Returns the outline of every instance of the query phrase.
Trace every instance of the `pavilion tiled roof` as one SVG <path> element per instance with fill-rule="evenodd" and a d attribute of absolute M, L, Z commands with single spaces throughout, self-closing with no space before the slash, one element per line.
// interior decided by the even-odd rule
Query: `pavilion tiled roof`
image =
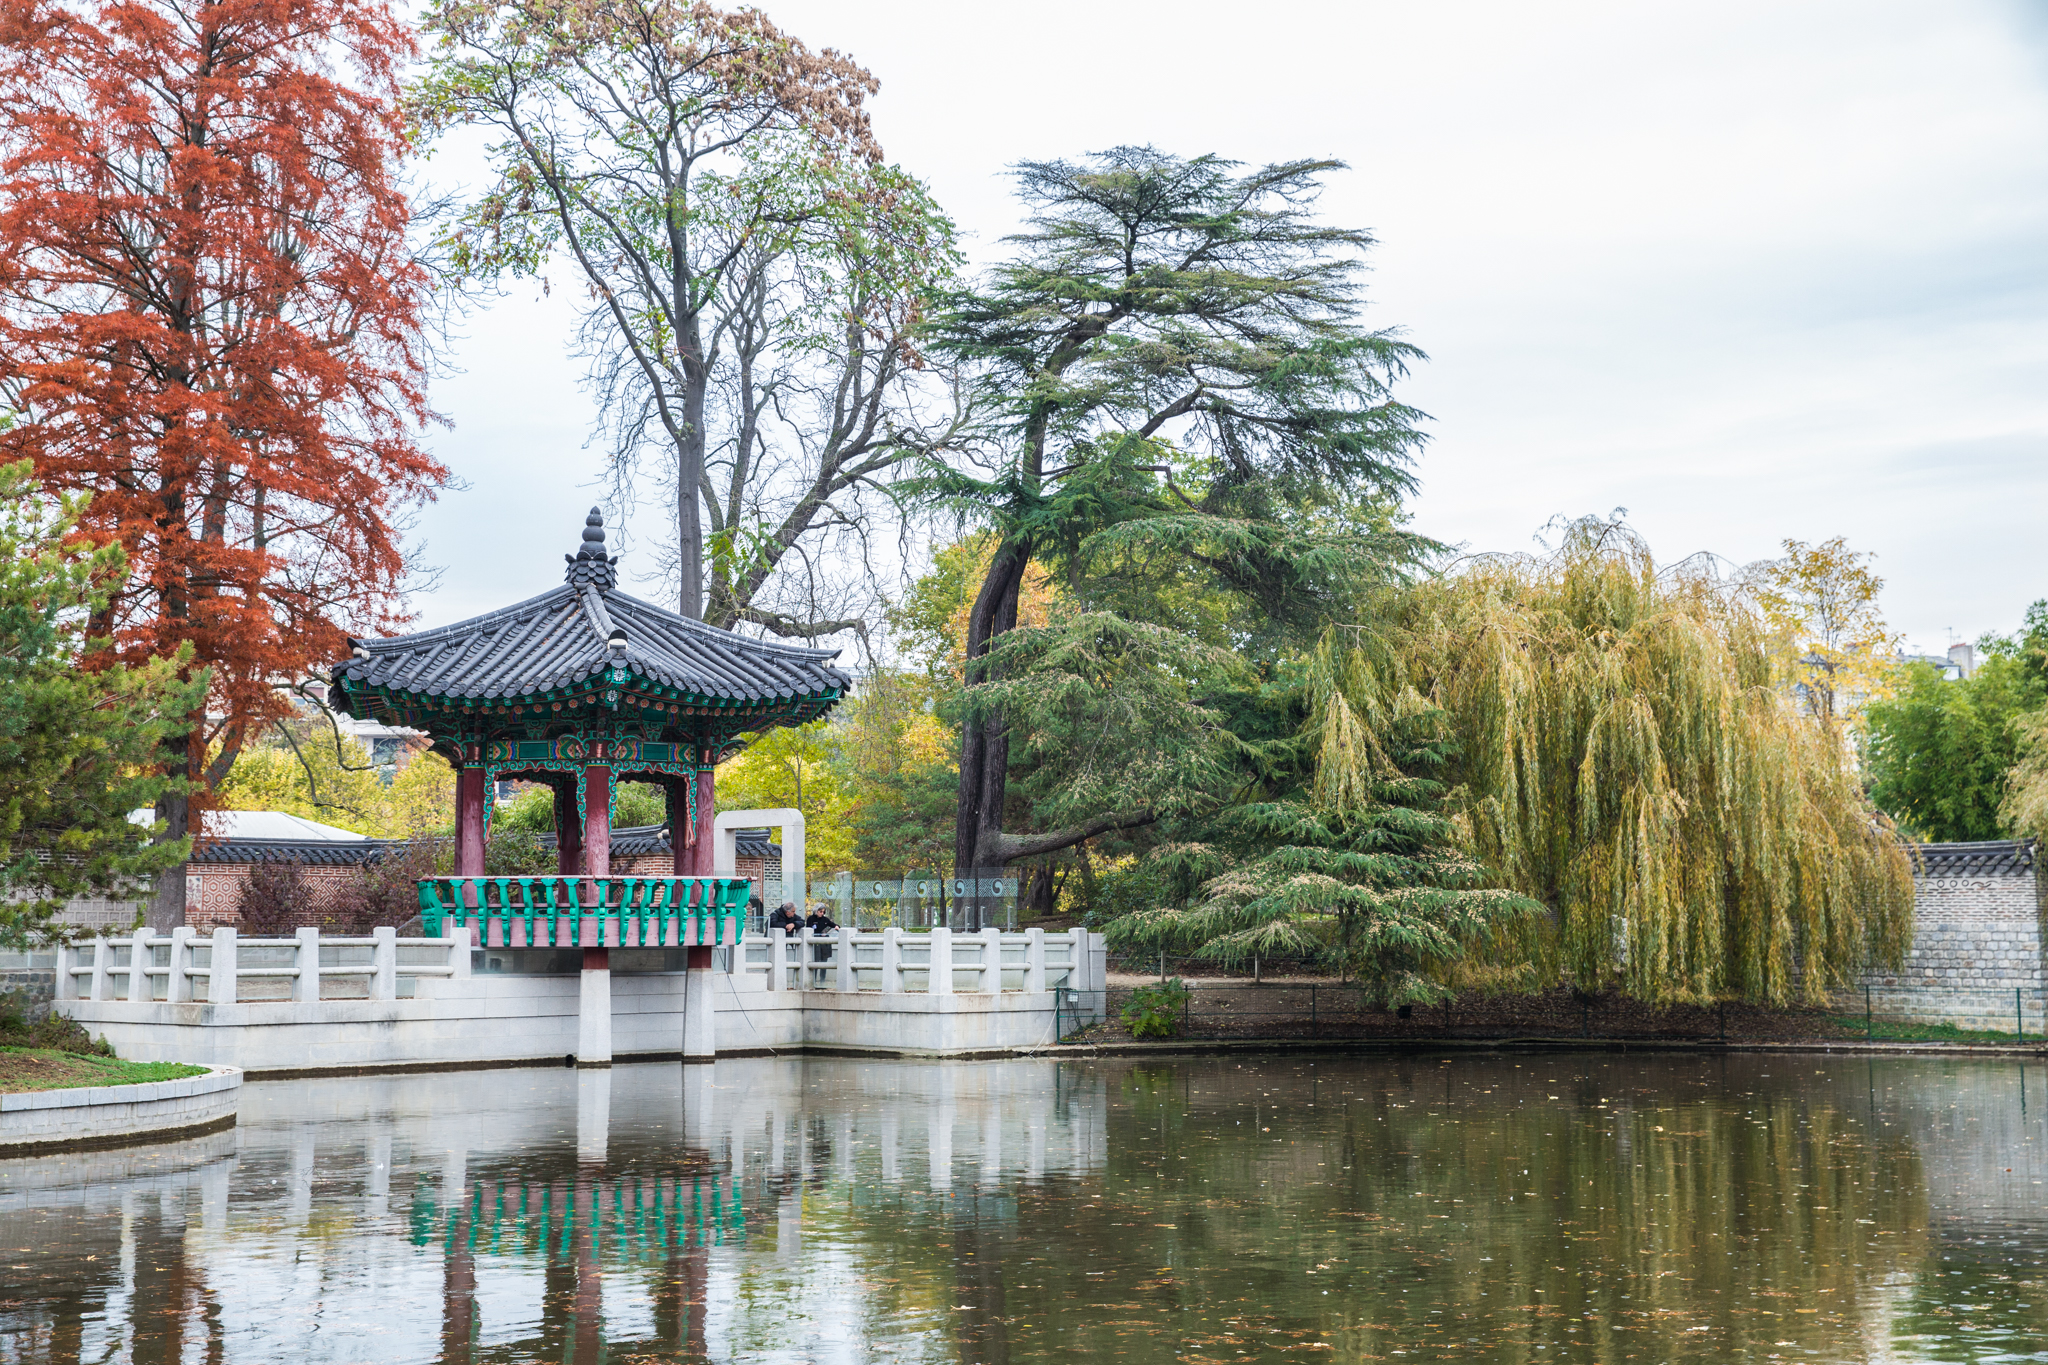
<path fill-rule="evenodd" d="M 2034 869 L 2035 847 L 2033 840 L 1996 840 L 1992 841 L 1918 844 L 1915 848 L 1919 861 L 1919 874 L 1928 877 L 2019 877 L 2027 875 Z"/>
<path fill-rule="evenodd" d="M 614 560 L 604 556 L 601 515 L 592 508 L 580 554 L 570 557 L 565 583 L 539 596 L 453 625 L 400 637 L 350 640 L 353 656 L 333 666 L 332 681 L 350 698 L 378 692 L 421 698 L 438 705 L 499 704 L 597 682 L 607 670 L 626 669 L 659 689 L 720 706 L 775 706 L 807 699 L 823 701 L 843 696 L 852 678 L 832 663 L 838 652 L 747 638 L 642 601 L 617 589 Z"/>

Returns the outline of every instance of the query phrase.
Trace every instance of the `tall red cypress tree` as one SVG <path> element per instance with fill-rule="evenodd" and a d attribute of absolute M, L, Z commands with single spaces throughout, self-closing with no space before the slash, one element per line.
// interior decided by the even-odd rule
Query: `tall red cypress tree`
<path fill-rule="evenodd" d="M 0 403 L 16 411 L 16 425 L 0 435 L 0 458 L 30 457 L 47 486 L 92 493 L 85 532 L 124 544 L 135 575 L 95 627 L 117 658 L 169 654 L 188 639 L 213 678 L 207 707 L 165 759 L 200 781 L 200 793 L 159 809 L 177 838 L 246 742 L 285 709 L 276 685 L 341 652 L 345 636 L 399 623 L 403 510 L 433 495 L 446 473 L 417 442 L 427 420 L 421 316 L 431 282 L 407 248 L 408 203 L 396 173 L 405 142 L 397 104 L 399 68 L 415 51 L 410 32 L 381 0 L 0 0 Z M 150 922 L 167 926 L 183 919 L 183 876 L 163 877 Z"/>

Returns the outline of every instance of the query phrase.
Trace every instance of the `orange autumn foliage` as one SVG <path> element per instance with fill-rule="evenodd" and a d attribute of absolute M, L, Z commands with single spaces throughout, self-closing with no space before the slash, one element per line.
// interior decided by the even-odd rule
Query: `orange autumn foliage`
<path fill-rule="evenodd" d="M 402 622 L 403 511 L 432 496 L 447 474 L 416 440 L 428 419 L 421 320 L 431 281 L 406 244 L 410 209 L 395 169 L 406 147 L 397 104 L 400 70 L 417 52 L 408 26 L 376 0 L 0 0 L 0 402 L 16 419 L 0 436 L 0 460 L 28 456 L 46 487 L 92 494 L 82 532 L 126 547 L 133 575 L 93 626 L 119 659 L 171 655 L 187 640 L 213 680 L 205 716 L 184 744 L 183 765 L 209 789 L 223 777 L 246 739 L 287 709 L 275 686 L 345 652 L 345 635 L 386 632 Z"/>

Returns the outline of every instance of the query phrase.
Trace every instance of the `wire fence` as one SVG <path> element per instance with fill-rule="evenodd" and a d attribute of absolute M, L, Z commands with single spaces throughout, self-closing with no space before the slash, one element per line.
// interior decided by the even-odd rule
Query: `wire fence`
<path fill-rule="evenodd" d="M 1059 1004 L 1062 1041 L 1107 1041 L 1149 1035 L 1194 1040 L 1261 1040 L 1415 1038 L 1748 1041 L 1874 1040 L 2048 1045 L 2048 994 L 2037 988 L 1942 992 L 1912 999 L 1856 989 L 1820 1006 L 1775 1007 L 1736 1001 L 1660 1006 L 1614 994 L 1594 995 L 1563 989 L 1527 994 L 1466 994 L 1439 1002 L 1390 1009 L 1374 1006 L 1354 983 L 1305 979 L 1213 983 L 1175 978 L 1162 991 L 1159 983 L 1116 984 L 1099 991 L 1067 991 Z"/>

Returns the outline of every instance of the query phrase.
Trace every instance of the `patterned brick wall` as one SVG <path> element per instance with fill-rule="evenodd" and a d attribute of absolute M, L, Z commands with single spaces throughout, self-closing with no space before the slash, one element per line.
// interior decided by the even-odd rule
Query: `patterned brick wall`
<path fill-rule="evenodd" d="M 2044 956 L 2042 888 L 2029 844 L 1929 845 L 1924 874 L 1916 879 L 1915 930 L 1913 945 L 1900 969 L 1867 972 L 1850 1002 L 1860 1009 L 1865 986 L 1876 1014 L 2008 1032 L 2015 1028 L 2015 990 L 2029 1035 L 2039 1035 L 2048 1025 L 2048 956 Z"/>
<path fill-rule="evenodd" d="M 253 863 L 208 863 L 189 865 L 187 885 L 187 924 L 197 930 L 210 930 L 217 926 L 232 923 L 237 915 L 243 888 L 248 884 Z M 324 866 L 314 865 L 301 868 L 302 884 L 310 891 L 312 908 L 317 912 L 324 909 L 329 899 L 336 891 L 357 881 L 361 874 L 354 865 Z"/>

